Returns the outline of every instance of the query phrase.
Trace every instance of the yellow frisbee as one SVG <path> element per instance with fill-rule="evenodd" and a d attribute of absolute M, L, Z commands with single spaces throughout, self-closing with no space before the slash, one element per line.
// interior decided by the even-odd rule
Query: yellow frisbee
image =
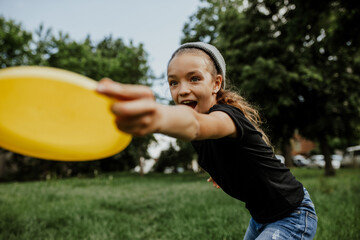
<path fill-rule="evenodd" d="M 111 156 L 125 149 L 132 139 L 131 135 L 119 131 L 115 124 L 115 117 L 109 109 L 114 100 L 100 94 L 95 91 L 98 82 L 79 74 L 55 68 L 34 66 L 20 66 L 0 70 L 0 147 L 22 154 L 42 159 L 68 161 L 83 161 L 100 159 Z"/>

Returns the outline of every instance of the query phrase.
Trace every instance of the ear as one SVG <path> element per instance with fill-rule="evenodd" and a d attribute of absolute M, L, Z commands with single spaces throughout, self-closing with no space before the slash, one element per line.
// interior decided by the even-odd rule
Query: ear
<path fill-rule="evenodd" d="M 215 79 L 213 87 L 213 94 L 216 94 L 221 88 L 222 80 L 223 80 L 221 75 L 219 74 L 218 74 Z"/>

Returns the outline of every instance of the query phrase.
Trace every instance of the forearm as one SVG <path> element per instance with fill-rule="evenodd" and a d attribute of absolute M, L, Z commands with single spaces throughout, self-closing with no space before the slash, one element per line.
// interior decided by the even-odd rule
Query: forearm
<path fill-rule="evenodd" d="M 189 141 L 196 139 L 199 133 L 200 129 L 200 125 L 197 119 L 196 115 L 197 113 L 192 109 L 187 106 L 181 105 L 171 106 L 163 105 L 159 104 L 158 106 L 159 114 L 160 118 L 158 130 L 157 132 L 173 137 Z"/>
<path fill-rule="evenodd" d="M 129 85 L 116 83 L 108 79 L 104 79 L 100 81 L 97 90 L 98 92 L 112 98 L 120 100 L 114 103 L 111 108 L 116 117 L 115 121 L 117 126 L 120 130 L 136 136 L 142 136 L 153 133 L 160 133 L 181 139 L 191 141 L 191 140 L 212 139 L 220 138 L 226 136 L 236 136 L 236 129 L 234 124 L 230 117 L 225 113 L 218 111 L 207 114 L 198 113 L 193 109 L 184 105 L 169 106 L 156 103 L 154 97 L 150 88 L 144 86 L 134 85 Z"/>

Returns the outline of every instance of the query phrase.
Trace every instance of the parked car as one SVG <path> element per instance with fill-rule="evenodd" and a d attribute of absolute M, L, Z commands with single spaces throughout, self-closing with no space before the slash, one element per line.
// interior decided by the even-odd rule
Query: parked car
<path fill-rule="evenodd" d="M 338 154 L 335 154 L 331 156 L 332 158 L 332 164 L 333 168 L 338 169 L 341 167 L 341 163 L 343 159 L 343 156 Z"/>
<path fill-rule="evenodd" d="M 325 160 L 324 155 L 320 155 L 320 154 L 318 155 L 314 155 L 310 157 L 310 162 L 308 165 L 309 168 L 324 168 L 325 166 Z M 334 169 L 339 169 L 341 164 L 342 158 L 342 156 L 337 154 L 333 154 L 332 156 L 331 154 L 331 159 L 332 165 Z"/>
<path fill-rule="evenodd" d="M 360 166 L 360 145 L 357 146 L 349 147 L 345 151 L 343 159 L 341 162 L 341 167 L 349 167 Z"/>
<path fill-rule="evenodd" d="M 303 156 L 298 154 L 299 155 L 295 155 L 293 158 L 293 162 L 295 166 L 299 167 L 303 167 L 307 166 L 310 162 L 308 159 Z"/>
<path fill-rule="evenodd" d="M 320 155 L 312 155 L 309 159 L 310 161 L 307 167 L 312 168 L 324 168 L 325 165 L 324 156 L 319 154 Z"/>

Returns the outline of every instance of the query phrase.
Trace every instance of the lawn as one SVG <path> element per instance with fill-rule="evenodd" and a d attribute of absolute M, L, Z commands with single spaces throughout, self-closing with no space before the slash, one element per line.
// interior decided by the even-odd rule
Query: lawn
<path fill-rule="evenodd" d="M 242 239 L 246 229 L 250 216 L 243 203 L 233 199 L 206 182 L 207 174 L 192 174 L 188 173 L 175 175 L 152 174 L 142 177 L 129 173 L 115 173 L 104 175 L 100 175 L 95 178 L 77 178 L 21 183 L 0 183 L 0 239 L 77 239 L 168 239 L 172 240 L 181 239 Z M 315 204 L 319 219 L 317 235 L 315 239 L 360 239 L 360 169 L 342 169 L 337 171 L 337 176 L 333 178 L 323 177 L 323 170 L 311 169 L 292 169 L 294 174 L 304 185 L 308 189 Z"/>

